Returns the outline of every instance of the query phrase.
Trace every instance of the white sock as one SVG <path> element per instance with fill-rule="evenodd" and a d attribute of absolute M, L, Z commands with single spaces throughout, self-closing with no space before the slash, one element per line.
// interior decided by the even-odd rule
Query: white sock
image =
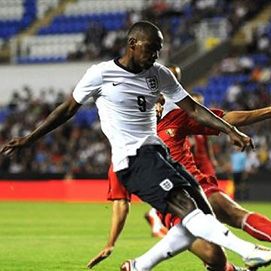
<path fill-rule="evenodd" d="M 241 257 L 246 258 L 251 252 L 255 247 L 255 245 L 249 242 L 243 240 L 239 238 L 229 231 L 229 229 L 222 224 L 213 216 L 209 214 L 208 215 L 204 214 L 201 210 L 197 209 L 187 215 L 182 221 L 182 223 L 194 236 L 199 237 L 216 244 L 226 248 L 235 252 L 241 256 Z"/>
<path fill-rule="evenodd" d="M 143 255 L 135 259 L 136 261 L 136 267 L 138 270 L 147 271 L 152 269 L 156 265 L 160 262 L 170 257 L 187 249 L 196 238 L 180 223 L 170 229 L 164 238 L 162 239 Z"/>

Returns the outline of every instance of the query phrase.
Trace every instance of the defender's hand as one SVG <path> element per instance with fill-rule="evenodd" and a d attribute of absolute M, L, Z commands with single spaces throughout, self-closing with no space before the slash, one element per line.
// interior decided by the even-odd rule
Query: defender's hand
<path fill-rule="evenodd" d="M 29 144 L 28 139 L 28 137 L 18 137 L 20 138 L 15 138 L 11 140 L 7 143 L 1 148 L 0 153 L 7 156 L 11 156 L 15 151 L 17 151 L 26 146 Z"/>
<path fill-rule="evenodd" d="M 234 127 L 231 132 L 231 133 L 228 134 L 232 143 L 236 146 L 242 151 L 243 151 L 248 147 L 255 149 L 255 147 L 253 141 L 250 137 L 245 134 L 241 132 L 235 127 Z"/>
<path fill-rule="evenodd" d="M 108 246 L 106 247 L 95 257 L 90 260 L 87 266 L 90 269 L 94 267 L 94 266 L 98 264 L 105 259 L 110 256 L 114 248 L 113 246 Z"/>

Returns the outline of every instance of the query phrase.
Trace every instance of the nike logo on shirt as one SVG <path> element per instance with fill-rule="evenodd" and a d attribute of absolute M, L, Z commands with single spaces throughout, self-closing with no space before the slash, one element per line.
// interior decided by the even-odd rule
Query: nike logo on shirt
<path fill-rule="evenodd" d="M 112 83 L 114 87 L 115 86 L 116 86 L 122 83 L 123 82 L 114 82 Z"/>

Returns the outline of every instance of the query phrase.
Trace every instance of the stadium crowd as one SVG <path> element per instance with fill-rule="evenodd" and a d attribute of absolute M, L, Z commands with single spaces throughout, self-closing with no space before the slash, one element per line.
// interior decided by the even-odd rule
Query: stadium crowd
<path fill-rule="evenodd" d="M 16 155 L 16 159 L 11 159 L 7 157 L 0 156 L 0 171 L 15 174 L 29 172 L 54 173 L 62 174 L 63 178 L 71 178 L 75 176 L 93 176 L 100 174 L 105 176 L 110 163 L 110 148 L 107 141 L 101 131 L 97 115 L 96 108 L 91 104 L 78 112 L 75 117 L 66 124 L 37 142 L 32 147 L 24 149 Z M 12 137 L 21 136 L 33 129 L 34 123 L 38 123 L 44 119 L 55 106 L 63 100 L 64 94 L 51 89 L 42 92 L 39 98 L 33 98 L 31 94 L 31 89 L 26 87 L 20 91 L 15 93 L 9 103 L 1 108 L 0 139 L 0 144 L 2 144 Z M 248 134 L 253 135 L 256 145 L 256 152 L 250 151 L 245 154 L 246 163 L 246 171 L 249 173 L 255 173 L 260 167 L 271 171 L 271 140 L 270 135 L 271 121 L 267 121 L 245 129 Z M 215 154 L 218 161 L 217 172 L 222 175 L 229 175 L 231 172 L 230 157 L 234 152 L 225 136 L 212 137 Z M 249 109 L 262 107 L 266 105 L 270 104 L 271 96 L 267 92 L 264 101 L 261 92 L 255 91 L 253 94 L 253 103 L 249 105 Z M 248 109 L 242 103 L 235 107 Z"/>
<path fill-rule="evenodd" d="M 103 24 L 103 22 L 91 22 L 88 29 L 85 33 L 85 38 L 83 44 L 79 46 L 77 51 L 69 53 L 69 60 L 90 60 L 103 58 L 108 59 L 118 56 L 125 46 L 125 35 L 130 26 L 137 21 L 142 20 L 147 20 L 153 22 L 158 25 L 164 34 L 165 46 L 162 53 L 170 58 L 171 54 L 196 38 L 196 26 L 204 20 L 216 20 L 225 19 L 228 23 L 228 27 L 227 31 L 229 36 L 236 32 L 242 25 L 246 21 L 256 14 L 265 4 L 265 0 L 256 1 L 252 2 L 248 1 L 233 0 L 229 1 L 221 0 L 196 0 L 188 1 L 181 7 L 178 2 L 169 2 L 162 0 L 147 0 L 144 9 L 140 10 L 128 10 L 124 27 L 116 31 L 108 31 Z"/>
<path fill-rule="evenodd" d="M 23 150 L 13 159 L 1 156 L 0 161 L 0 171 L 16 174 L 28 172 L 53 173 L 61 174 L 65 178 L 71 178 L 77 175 L 83 176 L 96 175 L 102 174 L 106 172 L 109 165 L 110 156 L 108 144 L 100 129 L 96 109 L 90 104 L 88 108 L 84 108 L 78 112 L 75 118 L 29 148 Z M 33 98 L 30 88 L 26 87 L 22 91 L 15 92 L 8 105 L 2 107 L 1 111 L 2 117 L 0 132 L 0 140 L 1 144 L 5 142 L 10 137 L 23 135 L 34 128 L 33 125 L 43 120 L 55 106 L 63 101 L 64 95 L 61 91 L 56 91 L 53 89 L 43 90 L 39 98 Z"/>

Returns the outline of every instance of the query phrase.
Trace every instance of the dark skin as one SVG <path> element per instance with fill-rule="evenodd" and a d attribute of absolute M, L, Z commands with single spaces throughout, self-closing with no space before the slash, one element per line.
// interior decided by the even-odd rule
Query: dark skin
<path fill-rule="evenodd" d="M 138 73 L 146 69 L 150 68 L 158 57 L 163 43 L 163 37 L 161 32 L 155 30 L 150 34 L 138 33 L 138 32 L 129 37 L 125 54 L 119 59 L 119 62 L 133 73 Z M 11 155 L 16 151 L 31 144 L 43 136 L 64 123 L 72 117 L 77 112 L 81 105 L 76 102 L 72 96 L 71 96 L 54 110 L 37 128 L 28 135 L 24 137 L 16 138 L 11 140 L 2 147 L 1 153 L 5 155 Z M 240 132 L 234 127 L 215 115 L 206 108 L 198 103 L 192 97 L 188 96 L 176 104 L 188 113 L 193 118 L 204 125 L 214 128 L 229 135 L 230 138 L 233 144 L 243 150 L 247 147 L 253 147 L 251 138 Z M 183 217 L 185 216 L 197 207 L 197 205 L 187 192 L 187 191 L 181 189 L 173 192 L 169 201 L 169 211 L 178 216 Z"/>

